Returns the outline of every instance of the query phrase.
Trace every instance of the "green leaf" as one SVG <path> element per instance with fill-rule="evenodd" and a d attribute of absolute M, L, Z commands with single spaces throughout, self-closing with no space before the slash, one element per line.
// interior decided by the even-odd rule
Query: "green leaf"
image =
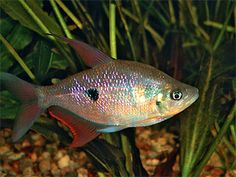
<path fill-rule="evenodd" d="M 0 55 L 0 71 L 3 72 L 7 72 L 12 65 L 13 65 L 14 61 L 14 60 L 11 55 L 10 55 L 8 51 L 5 51 L 1 48 L 5 48 L 4 46 L 0 46 L 0 52 L 1 50 Z"/>
<path fill-rule="evenodd" d="M 45 137 L 45 138 L 50 140 L 54 140 L 55 134 L 56 134 L 61 142 L 65 144 L 70 144 L 72 140 L 72 139 L 69 135 L 63 128 L 59 127 L 56 120 L 54 119 L 50 119 L 46 117 L 41 117 L 36 121 L 38 122 L 34 123 L 31 129 L 39 133 Z"/>
<path fill-rule="evenodd" d="M 4 36 L 8 35 L 11 30 L 12 30 L 14 26 L 14 22 L 11 18 L 7 17 L 9 18 L 0 18 L 0 24 L 1 28 L 0 29 L 0 33 Z"/>
<path fill-rule="evenodd" d="M 4 28 L 1 32 L 6 33 L 7 35 L 7 37 L 6 37 L 9 43 L 17 50 L 21 50 L 27 46 L 32 40 L 32 32 L 27 29 L 19 24 L 18 24 L 12 29 L 8 23 L 12 22 L 9 18 L 7 22 L 6 18 L 3 24 L 4 24 L 9 27 Z M 4 43 L 0 43 L 0 71 L 2 71 L 7 72 L 12 65 L 14 64 L 14 60 L 12 56 L 7 49 L 3 44 Z M 1 27 L 0 29 L 2 29 Z M 10 31 L 7 31 L 8 30 Z"/>
<path fill-rule="evenodd" d="M 101 139 L 97 139 L 89 143 L 83 147 L 85 152 L 100 165 L 101 165 L 113 176 L 120 176 L 125 177 L 129 176 L 128 173 L 125 168 L 125 157 L 123 152 L 118 148 L 106 142 L 105 140 Z"/>
<path fill-rule="evenodd" d="M 17 50 L 20 50 L 26 47 L 32 40 L 32 32 L 28 30 L 28 29 L 18 24 L 11 32 L 6 38 L 11 45 Z"/>
<path fill-rule="evenodd" d="M 27 55 L 24 59 L 25 64 L 29 67 L 30 70 L 32 70 L 33 66 L 33 60 L 32 62 L 33 58 L 33 57 L 30 56 L 34 54 L 32 53 L 31 53 Z M 15 66 L 12 70 L 12 73 L 15 73 L 13 74 L 18 75 L 24 72 L 25 72 L 20 65 Z"/>
<path fill-rule="evenodd" d="M 60 55 L 56 53 L 52 53 L 52 61 L 51 68 L 57 69 L 60 70 L 65 70 L 69 65 L 67 61 Z"/>
<path fill-rule="evenodd" d="M 6 13 L 11 17 L 16 20 L 18 21 L 24 26 L 40 34 L 42 34 L 44 33 L 38 25 L 34 20 L 26 11 L 22 6 L 20 2 L 19 1 L 15 1 L 1 0 L 1 6 L 0 6 L 4 11 Z M 30 7 L 31 9 L 43 23 L 50 31 L 51 33 L 61 35 L 63 34 L 60 27 L 59 26 L 53 18 L 51 17 L 45 12 L 43 10 L 38 4 L 37 1 L 33 0 L 30 0 L 26 2 Z"/>
<path fill-rule="evenodd" d="M 1 91 L 0 94 L 0 119 L 14 119 L 18 110 L 19 110 L 20 103 L 19 102 L 15 100 L 14 96 L 7 91 Z"/>
<path fill-rule="evenodd" d="M 35 52 L 31 55 L 34 66 L 34 68 L 35 74 L 38 80 L 41 81 L 45 78 L 51 65 L 52 57 L 52 53 L 50 49 L 47 45 L 47 44 L 42 41 L 40 41 L 36 44 L 35 48 Z"/>

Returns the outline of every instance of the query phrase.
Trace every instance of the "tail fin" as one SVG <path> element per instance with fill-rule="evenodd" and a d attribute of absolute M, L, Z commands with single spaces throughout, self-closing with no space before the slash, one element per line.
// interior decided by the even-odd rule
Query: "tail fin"
<path fill-rule="evenodd" d="M 21 138 L 30 128 L 34 122 L 40 115 L 40 114 L 43 110 L 42 109 L 38 103 L 38 97 L 34 86 L 31 84 L 27 82 L 22 80 L 11 74 L 0 72 L 0 85 L 1 89 L 3 87 L 9 91 L 19 99 L 22 103 L 21 107 L 16 116 L 16 119 L 13 130 L 13 134 L 12 139 L 14 142 Z"/>

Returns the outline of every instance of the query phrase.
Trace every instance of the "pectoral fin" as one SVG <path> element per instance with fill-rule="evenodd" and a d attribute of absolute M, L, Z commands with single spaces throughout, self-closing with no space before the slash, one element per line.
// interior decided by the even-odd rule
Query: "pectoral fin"
<path fill-rule="evenodd" d="M 67 110 L 57 106 L 53 106 L 48 109 L 50 115 L 58 120 L 62 123 L 69 128 L 73 136 L 73 140 L 71 144 L 69 145 L 72 147 L 79 147 L 84 145 L 97 137 L 100 133 L 97 132 L 95 127 L 93 125 L 89 124 L 89 122 L 80 118 L 76 115 Z"/>

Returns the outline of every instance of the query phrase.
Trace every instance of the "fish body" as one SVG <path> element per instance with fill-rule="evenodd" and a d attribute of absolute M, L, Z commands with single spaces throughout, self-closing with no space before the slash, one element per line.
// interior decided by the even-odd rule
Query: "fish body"
<path fill-rule="evenodd" d="M 101 133 L 114 132 L 130 127 L 146 126 L 155 124 L 173 116 L 182 111 L 192 104 L 198 97 L 198 89 L 189 85 L 180 82 L 157 69 L 151 66 L 133 61 L 117 60 L 113 60 L 108 56 L 102 52 L 80 41 L 70 40 L 66 38 L 60 38 L 70 44 L 91 68 L 69 77 L 52 86 L 35 86 L 24 81 L 8 73 L 0 73 L 0 81 L 3 85 L 7 89 L 17 96 L 22 102 L 22 106 L 17 116 L 13 131 L 13 140 L 16 140 L 23 136 L 42 112 L 48 109 L 50 115 L 54 117 L 70 128 L 74 138 L 71 147 L 82 146 L 96 137 Z"/>
<path fill-rule="evenodd" d="M 94 123 L 110 126 L 135 127 L 145 125 L 145 120 L 149 119 L 153 119 L 152 124 L 157 123 L 183 110 L 194 102 L 197 97 L 197 89 L 188 85 L 182 83 L 172 78 L 154 67 L 136 62 L 117 60 L 99 66 L 91 69 L 86 70 L 70 77 L 60 82 L 59 84 L 51 86 L 38 88 L 38 92 L 40 96 L 40 105 L 46 108 L 55 105 L 65 108 L 81 117 Z M 171 93 L 179 89 L 183 95 L 181 100 L 173 100 L 171 97 Z M 90 95 L 89 91 L 93 92 L 94 95 Z"/>

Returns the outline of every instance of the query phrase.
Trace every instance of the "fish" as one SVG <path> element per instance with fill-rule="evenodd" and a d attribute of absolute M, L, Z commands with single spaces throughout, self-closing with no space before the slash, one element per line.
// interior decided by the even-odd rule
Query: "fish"
<path fill-rule="evenodd" d="M 45 111 L 69 128 L 74 138 L 69 146 L 74 147 L 81 147 L 94 139 L 102 133 L 109 133 L 116 132 L 131 127 L 149 126 L 163 121 L 174 116 L 184 110 L 196 101 L 199 95 L 197 88 L 186 84 L 179 81 L 152 66 L 134 61 L 126 60 L 115 60 L 104 52 L 81 41 L 56 36 L 61 40 L 65 42 L 72 47 L 89 68 L 62 80 L 55 85 L 43 86 L 34 85 L 23 80 L 12 74 L 3 72 L 0 73 L 0 79 L 1 87 L 3 87 L 16 96 L 22 103 L 15 120 L 13 129 L 12 140 L 14 142 L 18 141 L 29 130 L 33 124 L 40 116 Z"/>

